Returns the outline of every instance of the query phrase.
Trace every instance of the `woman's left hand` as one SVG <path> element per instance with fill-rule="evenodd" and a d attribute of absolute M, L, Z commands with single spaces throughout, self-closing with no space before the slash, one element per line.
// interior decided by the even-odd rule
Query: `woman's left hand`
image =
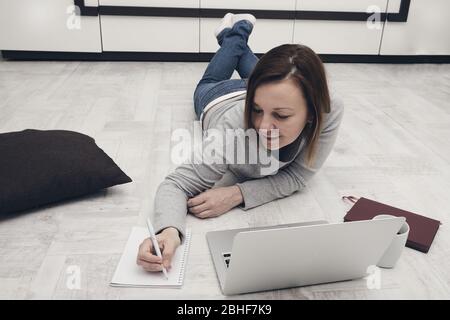
<path fill-rule="evenodd" d="M 202 219 L 220 216 L 243 202 L 243 197 L 239 187 L 236 185 L 226 187 L 222 187 L 210 189 L 194 197 L 189 199 L 187 203 L 189 212 Z"/>

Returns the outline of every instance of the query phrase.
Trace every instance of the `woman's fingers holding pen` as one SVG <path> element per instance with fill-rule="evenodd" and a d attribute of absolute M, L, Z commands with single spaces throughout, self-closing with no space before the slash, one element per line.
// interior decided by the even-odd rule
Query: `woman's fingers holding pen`
<path fill-rule="evenodd" d="M 171 262 L 174 254 L 177 248 L 181 242 L 178 230 L 172 227 L 170 227 L 163 230 L 159 236 L 163 243 L 162 244 L 161 249 L 163 260 L 163 264 L 166 269 L 171 269 Z"/>
<path fill-rule="evenodd" d="M 137 264 L 143 268 L 144 270 L 152 272 L 162 271 L 162 264 L 160 263 L 151 263 L 141 260 L 139 260 Z"/>
<path fill-rule="evenodd" d="M 170 269 L 171 267 L 171 262 L 174 254 L 177 247 L 175 243 L 169 241 L 165 243 L 164 248 L 162 248 L 163 264 L 166 269 Z"/>
<path fill-rule="evenodd" d="M 152 254 L 153 250 L 153 246 L 151 240 L 148 238 L 146 238 L 139 247 L 137 262 L 138 265 L 143 267 L 144 270 L 149 271 L 161 271 L 162 269 L 162 259 L 156 255 Z"/>
<path fill-rule="evenodd" d="M 163 259 L 152 253 L 154 252 L 153 247 L 153 245 L 149 237 L 142 242 L 142 243 L 139 248 L 139 252 L 138 257 L 141 260 L 152 263 L 161 263 Z"/>
<path fill-rule="evenodd" d="M 155 254 L 152 242 L 149 238 L 145 239 L 142 243 L 139 248 L 137 260 L 137 264 L 143 267 L 144 270 L 149 271 L 162 271 L 164 265 L 165 269 L 170 269 L 171 261 L 175 252 L 177 248 L 181 242 L 178 231 L 177 229 L 170 227 L 163 230 L 160 234 L 156 235 L 159 247 L 162 253 L 162 259 Z"/>

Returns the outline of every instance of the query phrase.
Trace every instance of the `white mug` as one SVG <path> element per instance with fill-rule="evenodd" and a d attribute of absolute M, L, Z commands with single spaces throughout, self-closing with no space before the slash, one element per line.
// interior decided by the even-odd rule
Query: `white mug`
<path fill-rule="evenodd" d="M 405 247 L 408 237 L 410 228 L 406 221 L 401 227 L 397 234 L 394 237 L 390 245 L 386 250 L 377 265 L 378 267 L 387 268 L 393 268 L 397 262 L 400 257 L 404 247 Z M 374 217 L 373 219 L 378 219 L 389 218 L 396 217 L 392 215 L 382 214 Z"/>

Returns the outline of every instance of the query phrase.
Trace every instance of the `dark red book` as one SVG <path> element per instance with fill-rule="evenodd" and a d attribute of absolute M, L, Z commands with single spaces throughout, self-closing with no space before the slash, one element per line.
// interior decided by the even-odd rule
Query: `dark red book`
<path fill-rule="evenodd" d="M 352 207 L 344 217 L 345 222 L 350 221 L 369 220 L 378 215 L 383 214 L 387 214 L 399 217 L 406 217 L 406 222 L 410 225 L 410 230 L 406 246 L 422 252 L 427 253 L 433 241 L 441 222 L 415 213 L 414 213 L 390 206 L 385 204 L 361 197 L 356 201 Z M 355 197 L 347 197 L 351 199 Z"/>

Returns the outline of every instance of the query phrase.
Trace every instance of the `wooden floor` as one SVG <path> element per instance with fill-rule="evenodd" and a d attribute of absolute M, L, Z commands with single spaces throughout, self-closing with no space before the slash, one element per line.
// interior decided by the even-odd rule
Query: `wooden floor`
<path fill-rule="evenodd" d="M 135 182 L 115 187 L 91 196 L 0 220 L 0 299 L 223 299 L 205 240 L 206 231 L 237 227 L 260 226 L 292 222 L 325 219 L 331 222 L 340 221 L 351 206 L 340 199 L 342 195 L 364 196 L 443 221 L 429 254 L 425 254 L 406 248 L 395 269 L 381 271 L 381 289 L 369 289 L 366 279 L 237 296 L 232 298 L 287 299 L 425 299 L 450 298 L 450 123 L 450 65 L 326 64 L 332 90 L 344 100 L 346 110 L 339 137 L 334 150 L 323 168 L 304 191 L 246 212 L 236 209 L 218 218 L 201 221 L 189 215 L 187 222 L 193 233 L 184 286 L 180 289 L 150 289 L 112 288 L 109 284 L 132 226 L 144 225 L 145 217 L 151 212 L 156 187 L 175 166 L 170 163 L 171 131 L 177 128 L 191 128 L 195 118 L 192 101 L 193 91 L 205 68 L 204 63 L 106 62 L 16 62 L 0 61 L 0 132 L 19 131 L 27 128 L 72 130 L 91 135 L 96 141 Z M 71 285 L 73 267 L 80 271 L 80 288 L 75 290 Z"/>

